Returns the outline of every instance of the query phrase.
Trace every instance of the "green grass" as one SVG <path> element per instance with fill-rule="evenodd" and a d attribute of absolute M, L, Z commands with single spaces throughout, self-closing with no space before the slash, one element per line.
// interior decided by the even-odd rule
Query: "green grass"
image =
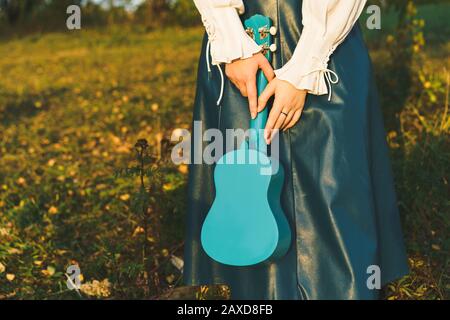
<path fill-rule="evenodd" d="M 128 178 L 115 178 L 115 169 L 131 165 L 134 158 L 133 145 L 138 138 L 147 138 L 155 153 L 159 135 L 169 136 L 173 128 L 190 126 L 190 110 L 194 96 L 195 68 L 201 37 L 200 29 L 183 30 L 173 29 L 145 35 L 136 35 L 118 31 L 111 35 L 92 31 L 64 34 L 50 34 L 43 37 L 31 37 L 1 44 L 0 81 L 0 154 L 0 260 L 7 269 L 0 274 L 0 296 L 44 298 L 48 297 L 77 298 L 76 293 L 65 290 L 65 281 L 62 275 L 68 265 L 78 263 L 86 280 L 108 278 L 114 285 L 114 297 L 143 297 L 143 289 L 136 277 L 142 270 L 139 259 L 142 234 L 136 231 L 141 222 L 131 209 L 132 204 L 127 195 L 132 195 L 138 191 L 137 180 Z M 152 262 L 164 264 L 168 249 L 179 256 L 182 239 L 182 218 L 185 175 L 169 164 L 165 168 L 165 195 L 161 211 L 153 214 L 163 226 L 160 239 L 152 247 Z M 179 277 L 178 271 L 165 262 L 161 277 L 161 289 L 167 287 L 166 277 Z M 55 274 L 47 275 L 47 267 L 56 268 Z M 15 274 L 15 280 L 8 281 L 5 274 Z"/>
<path fill-rule="evenodd" d="M 78 295 L 66 288 L 64 274 L 69 265 L 78 264 L 86 281 L 109 279 L 110 287 L 102 293 L 109 298 L 139 298 L 160 296 L 179 283 L 180 273 L 169 261 L 171 254 L 181 257 L 184 228 L 185 188 L 186 178 L 185 167 L 177 167 L 167 162 L 160 165 L 163 187 L 152 185 L 159 193 L 152 198 L 152 222 L 149 232 L 151 275 L 146 274 L 140 256 L 142 248 L 141 221 L 133 210 L 133 197 L 140 187 L 136 178 L 115 178 L 115 169 L 132 165 L 134 157 L 133 145 L 138 138 L 146 138 L 151 145 L 152 152 L 166 159 L 170 150 L 164 143 L 174 128 L 189 128 L 195 89 L 196 67 L 202 33 L 200 28 L 187 29 L 168 29 L 147 34 L 118 29 L 111 33 L 85 30 L 78 32 L 33 36 L 0 43 L 0 202 L 0 298 L 78 299 Z M 444 111 L 446 74 L 443 68 L 448 65 L 448 44 L 426 48 L 427 64 L 420 67 L 431 84 L 394 113 L 385 110 L 394 167 L 412 274 L 386 290 L 389 299 L 441 299 L 447 297 L 449 275 L 447 266 L 448 238 L 448 169 L 449 165 L 448 116 Z M 372 52 L 377 70 L 382 70 L 385 54 L 381 51 Z M 380 82 L 381 94 L 394 89 Z"/>

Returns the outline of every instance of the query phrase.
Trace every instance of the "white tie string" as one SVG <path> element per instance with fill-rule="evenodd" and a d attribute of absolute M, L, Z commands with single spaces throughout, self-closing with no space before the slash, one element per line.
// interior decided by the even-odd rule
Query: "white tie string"
<path fill-rule="evenodd" d="M 210 47 L 211 41 L 208 39 L 205 52 L 206 61 L 207 65 L 207 69 L 210 74 L 211 71 L 209 57 Z"/>
<path fill-rule="evenodd" d="M 223 96 L 224 86 L 224 77 L 223 72 L 220 66 L 221 65 L 217 65 L 217 67 L 219 71 L 221 79 L 221 83 L 220 92 L 217 102 L 216 101 L 217 106 L 219 106 L 221 102 Z"/>
<path fill-rule="evenodd" d="M 322 67 L 324 68 L 312 70 L 305 75 L 309 75 L 316 72 L 319 72 L 324 75 L 325 80 L 327 85 L 328 93 L 328 101 L 331 101 L 332 93 L 332 86 L 333 84 L 337 84 L 339 82 L 339 78 L 336 72 L 327 68 L 328 67 Z"/>
<path fill-rule="evenodd" d="M 332 86 L 333 84 L 337 84 L 339 82 L 339 78 L 337 74 L 333 71 L 327 68 L 323 70 L 321 70 L 324 74 L 328 87 L 329 92 L 328 97 L 328 101 L 331 101 L 332 93 Z M 332 76 L 334 76 L 334 80 L 333 78 Z"/>
<path fill-rule="evenodd" d="M 219 64 L 215 66 L 218 68 L 221 79 L 220 93 L 217 101 L 216 104 L 218 107 L 220 104 L 223 96 L 224 88 L 224 77 L 223 72 Z M 207 67 L 208 73 L 211 73 L 210 61 L 209 60 L 210 52 L 210 48 L 211 40 L 208 39 L 208 43 L 207 41 L 205 56 L 206 56 Z"/>

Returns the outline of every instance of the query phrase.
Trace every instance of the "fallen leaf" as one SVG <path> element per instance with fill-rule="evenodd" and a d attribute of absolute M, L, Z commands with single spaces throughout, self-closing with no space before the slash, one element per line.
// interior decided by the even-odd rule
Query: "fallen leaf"
<path fill-rule="evenodd" d="M 163 185 L 163 190 L 166 191 L 170 191 L 175 189 L 175 186 L 174 185 L 170 183 L 167 183 Z"/>
<path fill-rule="evenodd" d="M 188 166 L 185 164 L 183 164 L 178 167 L 178 171 L 183 174 L 187 174 L 188 172 Z"/>
<path fill-rule="evenodd" d="M 132 236 L 135 237 L 136 235 L 144 233 L 145 230 L 141 227 L 139 226 L 137 227 L 136 227 L 134 231 Z"/>
<path fill-rule="evenodd" d="M 184 260 L 174 255 L 171 255 L 170 262 L 171 260 L 172 265 L 180 271 L 182 271 L 184 264 Z"/>
<path fill-rule="evenodd" d="M 52 206 L 48 209 L 48 213 L 54 215 L 58 213 L 58 208 L 54 206 Z"/>
<path fill-rule="evenodd" d="M 439 245 L 433 244 L 431 245 L 433 246 L 431 246 L 433 250 L 438 251 L 442 250 L 441 249 Z"/>
<path fill-rule="evenodd" d="M 175 279 L 175 275 L 172 274 L 168 276 L 167 275 L 166 280 L 168 284 L 172 284 Z"/>
<path fill-rule="evenodd" d="M 48 273 L 50 276 L 54 275 L 56 270 L 55 269 L 53 266 L 48 266 L 47 269 Z"/>
<path fill-rule="evenodd" d="M 41 272 L 43 275 L 51 277 L 53 275 L 54 275 L 56 270 L 55 269 L 53 266 L 48 266 L 47 268 L 41 271 Z"/>
<path fill-rule="evenodd" d="M 120 196 L 120 198 L 122 201 L 126 201 L 130 199 L 130 195 L 128 194 L 124 194 Z"/>
<path fill-rule="evenodd" d="M 10 248 L 9 250 L 8 248 L 8 253 L 11 254 L 21 254 L 22 252 L 22 251 L 16 248 Z"/>

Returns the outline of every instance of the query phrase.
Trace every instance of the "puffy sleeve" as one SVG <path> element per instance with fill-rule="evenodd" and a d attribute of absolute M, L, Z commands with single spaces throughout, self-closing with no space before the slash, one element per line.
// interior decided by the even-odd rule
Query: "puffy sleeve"
<path fill-rule="evenodd" d="M 331 98 L 331 84 L 338 82 L 338 75 L 333 71 L 328 69 L 328 63 L 330 57 L 336 48 L 347 36 L 363 10 L 366 0 L 304 0 L 302 6 L 303 30 L 298 43 L 290 60 L 281 68 L 275 71 L 277 78 L 288 81 L 299 89 L 306 89 L 310 94 L 321 95 L 329 93 L 329 101 Z"/>
<path fill-rule="evenodd" d="M 245 8 L 242 0 L 193 0 L 201 15 L 204 26 L 208 35 L 208 44 L 210 48 L 212 64 L 217 65 L 221 63 L 228 63 L 236 59 L 243 58 L 248 58 L 262 49 L 246 33 L 238 15 L 244 13 Z"/>

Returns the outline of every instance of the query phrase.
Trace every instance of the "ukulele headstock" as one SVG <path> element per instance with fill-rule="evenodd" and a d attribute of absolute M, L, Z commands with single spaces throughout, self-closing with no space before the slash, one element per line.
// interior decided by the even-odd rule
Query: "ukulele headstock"
<path fill-rule="evenodd" d="M 273 41 L 273 37 L 277 32 L 276 27 L 273 26 L 271 19 L 265 16 L 257 14 L 251 17 L 244 22 L 245 29 L 248 35 L 253 38 L 256 43 L 261 46 L 262 52 L 270 62 L 271 60 L 271 54 L 269 54 L 277 49 L 276 44 L 271 41 Z"/>

